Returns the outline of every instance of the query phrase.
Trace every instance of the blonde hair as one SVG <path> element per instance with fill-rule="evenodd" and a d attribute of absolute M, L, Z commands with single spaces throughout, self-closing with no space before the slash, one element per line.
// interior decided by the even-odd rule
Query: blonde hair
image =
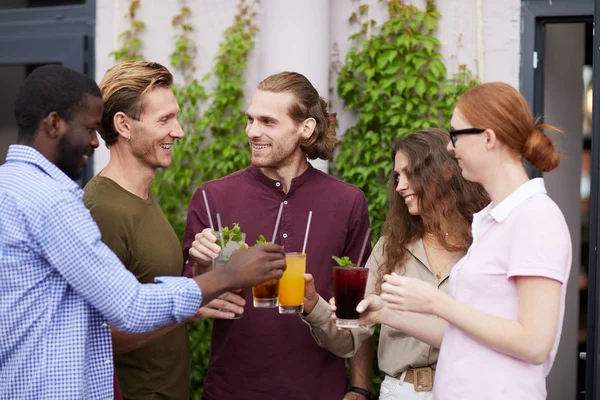
<path fill-rule="evenodd" d="M 123 61 L 108 69 L 99 85 L 102 92 L 103 112 L 99 133 L 108 147 L 117 141 L 118 136 L 113 123 L 114 114 L 121 112 L 137 120 L 143 111 L 143 98 L 145 94 L 158 87 L 170 88 L 173 82 L 173 77 L 167 68 L 156 62 L 138 61 Z"/>
<path fill-rule="evenodd" d="M 550 171 L 558 167 L 560 160 L 552 141 L 542 130 L 550 130 L 561 132 L 558 128 L 547 124 L 539 124 L 539 118 L 534 120 L 527 102 L 519 92 L 508 84 L 497 82 L 479 84 L 466 92 L 458 101 L 456 106 L 470 124 L 477 128 L 493 130 L 501 142 L 523 157 L 534 167 L 544 172 Z"/>
<path fill-rule="evenodd" d="M 320 158 L 326 160 L 332 155 L 334 146 L 338 141 L 336 134 L 336 114 L 328 112 L 327 101 L 319 95 L 316 89 L 304 75 L 293 72 L 283 72 L 270 76 L 260 82 L 256 89 L 275 93 L 288 92 L 294 96 L 294 101 L 287 113 L 297 125 L 309 118 L 314 118 L 316 122 L 315 130 L 309 139 L 301 139 L 300 146 L 310 160 Z"/>

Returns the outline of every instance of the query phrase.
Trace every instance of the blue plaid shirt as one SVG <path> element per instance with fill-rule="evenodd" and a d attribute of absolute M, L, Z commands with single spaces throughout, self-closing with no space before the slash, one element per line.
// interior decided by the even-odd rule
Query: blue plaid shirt
<path fill-rule="evenodd" d="M 111 339 L 109 323 L 126 332 L 141 332 L 153 330 L 161 326 L 182 321 L 194 315 L 201 303 L 202 295 L 198 285 L 192 280 L 180 277 L 163 277 L 155 279 L 158 284 L 140 284 L 134 276 L 124 268 L 116 256 L 102 243 L 99 230 L 82 202 L 83 191 L 75 183 L 37 151 L 28 146 L 14 145 L 9 148 L 6 163 L 0 167 L 0 399 L 113 399 L 113 368 Z"/>

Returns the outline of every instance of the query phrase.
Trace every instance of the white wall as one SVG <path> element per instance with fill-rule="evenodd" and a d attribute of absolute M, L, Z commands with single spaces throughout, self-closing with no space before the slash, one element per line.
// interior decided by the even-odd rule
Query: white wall
<path fill-rule="evenodd" d="M 319 0 L 329 3 L 329 20 L 328 29 L 323 27 L 322 13 L 310 17 L 310 6 L 317 12 L 321 5 L 312 0 L 268 0 L 261 3 L 263 8 L 272 7 L 264 11 L 263 16 L 275 18 L 274 13 L 282 12 L 279 21 L 265 21 L 258 16 L 257 21 L 261 31 L 256 37 L 257 41 L 255 50 L 251 55 L 247 74 L 246 97 L 250 96 L 255 86 L 265 75 L 272 65 L 264 65 L 265 53 L 272 63 L 292 65 L 289 49 L 304 49 L 312 44 L 322 49 L 323 44 L 305 33 L 317 30 L 330 38 L 327 47 L 332 51 L 334 42 L 339 46 L 341 62 L 352 45 L 347 39 L 355 28 L 347 22 L 351 13 L 360 4 L 371 3 L 372 17 L 378 21 L 386 14 L 385 5 L 375 0 Z M 501 1 L 479 0 L 481 4 L 483 71 L 485 81 L 503 81 L 517 87 L 519 82 L 520 22 L 520 0 L 505 0 Z M 459 65 L 464 64 L 476 75 L 478 69 L 477 0 L 437 0 L 438 8 L 442 16 L 438 36 L 442 44 L 443 58 L 449 73 L 456 72 Z M 224 30 L 230 25 L 236 12 L 237 0 L 194 0 L 188 2 L 192 11 L 198 54 L 197 59 L 198 77 L 209 71 Z M 169 66 L 169 55 L 172 51 L 174 31 L 171 26 L 171 18 L 179 12 L 179 0 L 143 0 L 137 16 L 147 24 L 143 38 L 145 45 L 143 52 L 146 58 Z M 96 70 L 98 82 L 114 61 L 108 54 L 118 47 L 117 35 L 128 25 L 125 19 L 129 0 L 97 0 Z M 335 94 L 335 89 L 330 96 L 319 87 L 322 96 L 329 97 L 332 103 L 332 110 L 338 113 L 339 123 L 339 137 L 354 122 L 354 116 L 344 111 Z M 322 52 L 308 54 L 298 51 L 297 55 L 299 65 L 312 58 L 321 68 L 325 68 Z M 108 151 L 102 145 L 95 158 L 95 171 L 102 169 L 108 160 Z M 269 39 L 284 33 L 289 42 L 288 49 L 270 48 L 275 45 L 280 46 L 281 41 Z M 291 7 L 301 8 L 294 21 L 289 20 L 290 15 L 282 4 L 287 4 Z M 329 88 L 335 88 L 335 74 L 330 74 Z M 414 0 L 413 4 L 422 9 L 425 0 Z"/>

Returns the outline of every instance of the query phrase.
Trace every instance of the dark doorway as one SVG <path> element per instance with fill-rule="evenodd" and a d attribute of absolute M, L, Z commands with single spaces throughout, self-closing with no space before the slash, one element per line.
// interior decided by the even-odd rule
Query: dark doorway
<path fill-rule="evenodd" d="M 16 125 L 14 119 L 14 102 L 18 89 L 25 78 L 37 67 L 47 64 L 60 64 L 94 78 L 94 58 L 95 0 L 2 0 L 0 4 L 0 82 L 3 92 L 0 101 L 0 163 L 4 162 L 9 144 L 16 143 Z M 90 160 L 79 183 L 83 185 L 93 176 L 93 160 Z"/>

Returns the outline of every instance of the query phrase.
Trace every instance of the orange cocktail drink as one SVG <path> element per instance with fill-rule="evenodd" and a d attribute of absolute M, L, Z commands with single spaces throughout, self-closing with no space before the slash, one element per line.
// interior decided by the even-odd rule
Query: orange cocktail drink
<path fill-rule="evenodd" d="M 304 276 L 306 269 L 306 254 L 300 253 L 286 253 L 286 269 L 281 278 L 279 284 L 278 303 L 279 301 L 279 312 L 283 314 L 299 313 L 303 312 L 304 292 L 305 283 Z"/>

